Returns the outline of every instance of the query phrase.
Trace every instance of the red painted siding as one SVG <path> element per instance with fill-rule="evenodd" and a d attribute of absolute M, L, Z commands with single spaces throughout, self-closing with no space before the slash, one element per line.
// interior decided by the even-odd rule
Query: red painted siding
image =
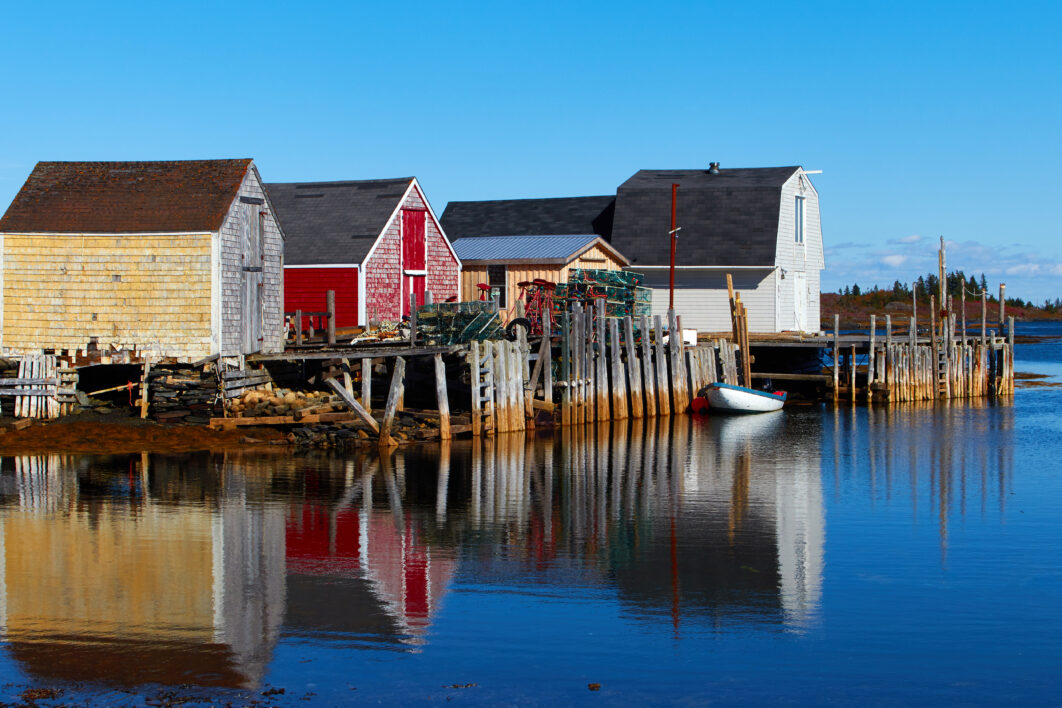
<path fill-rule="evenodd" d="M 371 321 L 396 321 L 408 310 L 408 288 L 412 285 L 415 292 L 423 288 L 431 291 L 435 301 L 440 302 L 458 295 L 458 264 L 438 225 L 428 212 L 423 212 L 425 216 L 424 229 L 424 264 L 419 268 L 413 268 L 403 263 L 403 246 L 401 236 L 402 217 L 394 219 L 378 240 L 373 254 L 366 264 L 366 314 Z M 402 205 L 402 209 L 425 210 L 427 206 L 419 190 L 414 188 Z M 422 283 L 410 282 L 402 277 L 402 269 L 422 269 L 426 267 L 427 277 L 418 278 Z M 422 300 L 422 290 L 418 295 L 418 300 Z"/>
<path fill-rule="evenodd" d="M 358 325 L 358 270 L 354 268 L 304 268 L 286 267 L 284 274 L 284 308 L 287 313 L 298 310 L 316 312 L 326 312 L 326 292 L 333 289 L 336 294 L 336 327 L 352 327 Z"/>

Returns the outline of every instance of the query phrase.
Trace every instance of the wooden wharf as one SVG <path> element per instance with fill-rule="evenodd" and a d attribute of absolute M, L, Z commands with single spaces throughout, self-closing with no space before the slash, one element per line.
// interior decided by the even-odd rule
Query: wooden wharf
<path fill-rule="evenodd" d="M 369 343 L 339 343 L 333 325 L 334 301 L 329 297 L 327 313 L 310 313 L 318 319 L 317 342 L 296 332 L 293 344 L 282 352 L 193 362 L 194 375 L 176 376 L 171 363 L 143 356 L 141 381 L 100 391 L 138 388 L 141 416 L 153 411 L 160 421 L 180 414 L 166 412 L 170 400 L 192 397 L 193 406 L 223 413 L 210 421 L 220 427 L 261 424 L 306 425 L 311 423 L 353 425 L 370 433 L 383 446 L 395 446 L 396 416 L 413 415 L 438 422 L 432 437 L 444 440 L 463 433 L 479 436 L 555 425 L 568 426 L 616 420 L 662 417 L 686 413 L 701 390 L 714 381 L 761 388 L 769 378 L 805 400 L 897 403 L 1013 394 L 1014 319 L 996 329 L 988 329 L 984 296 L 980 328 L 931 304 L 929 325 L 920 327 L 914 314 L 894 324 L 892 314 L 871 317 L 864 330 L 842 333 L 836 314 L 830 330 L 816 334 L 750 334 L 739 293 L 732 300 L 733 332 L 703 334 L 688 343 L 682 335 L 681 317 L 673 310 L 650 317 L 605 317 L 604 302 L 573 306 L 554 320 L 543 313 L 542 336 L 529 338 L 525 327 L 515 327 L 516 338 L 443 345 L 418 342 L 415 323 L 406 335 Z M 47 352 L 23 357 L 16 375 L 0 379 L 0 399 L 14 397 L 17 417 L 58 417 L 74 405 L 79 367 L 99 363 Z M 295 368 L 294 385 L 328 390 L 348 411 L 229 418 L 227 404 L 250 390 L 279 385 L 277 370 Z M 411 376 L 419 376 L 411 393 L 423 403 L 432 387 L 435 399 L 416 412 L 405 406 Z"/>

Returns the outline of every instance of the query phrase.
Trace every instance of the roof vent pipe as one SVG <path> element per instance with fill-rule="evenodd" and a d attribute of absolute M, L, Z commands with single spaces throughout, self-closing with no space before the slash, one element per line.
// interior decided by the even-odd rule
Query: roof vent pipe
<path fill-rule="evenodd" d="M 713 175 L 719 173 L 719 168 L 720 162 L 711 162 L 709 168 L 708 173 Z"/>

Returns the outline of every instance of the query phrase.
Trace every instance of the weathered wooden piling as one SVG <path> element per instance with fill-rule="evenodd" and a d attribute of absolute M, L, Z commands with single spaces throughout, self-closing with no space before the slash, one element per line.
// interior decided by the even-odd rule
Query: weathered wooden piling
<path fill-rule="evenodd" d="M 611 384 L 610 388 L 611 398 L 612 420 L 619 420 L 626 419 L 628 414 L 627 409 L 627 379 L 624 364 L 620 353 L 619 332 L 619 321 L 613 317 L 609 322 L 609 328 L 611 368 Z"/>
<path fill-rule="evenodd" d="M 658 411 L 657 392 L 654 369 L 652 362 L 651 345 L 651 335 L 648 316 L 642 315 L 640 321 L 640 328 L 642 340 L 641 345 L 641 358 L 645 396 L 645 417 L 655 417 Z"/>
<path fill-rule="evenodd" d="M 657 389 L 657 398 L 659 415 L 664 416 L 670 415 L 671 389 L 667 363 L 664 353 L 663 333 L 661 315 L 656 315 L 653 319 L 654 324 L 655 342 L 654 350 L 655 358 Z"/>
<path fill-rule="evenodd" d="M 625 367 L 629 380 L 630 404 L 630 414 L 632 418 L 643 418 L 642 368 L 637 357 L 633 331 L 633 322 L 631 316 L 625 316 L 623 320 L 624 342 L 627 357 Z"/>

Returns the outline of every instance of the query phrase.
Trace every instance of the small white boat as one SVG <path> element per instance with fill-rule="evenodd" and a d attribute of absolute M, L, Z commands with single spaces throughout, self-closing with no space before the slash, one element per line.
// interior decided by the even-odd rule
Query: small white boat
<path fill-rule="evenodd" d="M 767 392 L 723 383 L 711 383 L 706 390 L 706 396 L 710 410 L 715 411 L 741 413 L 756 413 L 774 411 L 781 409 L 786 399 L 786 391 Z"/>

